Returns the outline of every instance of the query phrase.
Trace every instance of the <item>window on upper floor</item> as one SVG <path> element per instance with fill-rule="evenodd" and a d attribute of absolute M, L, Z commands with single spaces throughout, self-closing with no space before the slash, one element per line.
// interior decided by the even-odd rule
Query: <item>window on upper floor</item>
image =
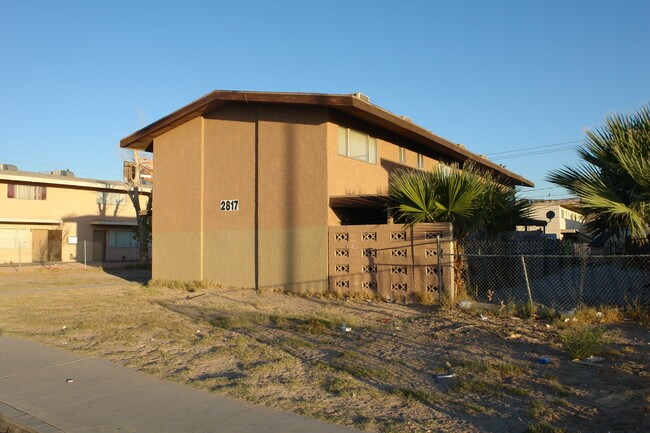
<path fill-rule="evenodd" d="M 399 147 L 399 162 L 401 163 L 405 163 L 406 161 L 406 149 L 402 147 Z"/>
<path fill-rule="evenodd" d="M 14 184 L 7 184 L 7 198 L 23 199 L 30 200 L 46 200 L 47 196 L 47 187 L 43 186 L 26 185 Z"/>
<path fill-rule="evenodd" d="M 339 127 L 338 138 L 338 154 L 344 156 L 357 160 L 366 162 L 376 164 L 377 160 L 377 146 L 376 139 L 368 135 L 349 128 Z"/>
<path fill-rule="evenodd" d="M 420 154 L 418 154 L 417 157 L 417 167 L 421 169 L 424 168 L 424 155 Z"/>
<path fill-rule="evenodd" d="M 97 204 L 106 205 L 113 205 L 118 206 L 126 204 L 126 195 L 121 193 L 101 192 L 97 192 Z"/>

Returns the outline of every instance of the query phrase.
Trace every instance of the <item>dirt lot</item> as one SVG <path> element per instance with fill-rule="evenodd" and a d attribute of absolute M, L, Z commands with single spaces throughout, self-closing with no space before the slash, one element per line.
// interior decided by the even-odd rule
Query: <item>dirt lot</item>
<path fill-rule="evenodd" d="M 605 325 L 611 340 L 599 366 L 575 365 L 559 343 L 558 333 L 566 326 L 578 326 L 585 316 L 570 322 L 520 319 L 498 311 L 464 310 L 371 301 L 351 301 L 226 288 L 200 289 L 192 293 L 176 288 L 141 286 L 148 276 L 142 270 L 93 270 L 34 267 L 19 273 L 10 268 L 0 268 L 0 326 L 5 333 L 116 361 L 166 379 L 263 404 L 372 431 L 384 432 L 485 431 L 540 432 L 563 431 L 614 432 L 650 431 L 650 383 L 649 378 L 650 340 L 649 329 L 625 320 Z M 539 357 L 549 357 L 550 364 L 538 364 Z M 455 374 L 451 379 L 437 376 Z"/>

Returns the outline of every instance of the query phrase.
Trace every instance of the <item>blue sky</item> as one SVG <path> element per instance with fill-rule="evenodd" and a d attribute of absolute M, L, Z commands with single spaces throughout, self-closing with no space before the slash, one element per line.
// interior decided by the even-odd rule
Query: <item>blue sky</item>
<path fill-rule="evenodd" d="M 215 89 L 341 93 L 364 92 L 373 102 L 397 114 L 410 116 L 416 123 L 493 160 L 536 182 L 538 188 L 525 194 L 531 197 L 563 197 L 562 191 L 542 181 L 549 170 L 576 162 L 575 143 L 529 150 L 552 152 L 513 158 L 515 150 L 581 140 L 585 129 L 599 126 L 608 112 L 633 110 L 650 101 L 650 0 L 593 1 L 330 1 L 326 2 L 294 1 L 55 1 L 1 0 L 0 11 L 0 162 L 14 164 L 26 172 L 69 168 L 79 176 L 118 180 L 122 174 L 118 140 L 147 124 Z"/>

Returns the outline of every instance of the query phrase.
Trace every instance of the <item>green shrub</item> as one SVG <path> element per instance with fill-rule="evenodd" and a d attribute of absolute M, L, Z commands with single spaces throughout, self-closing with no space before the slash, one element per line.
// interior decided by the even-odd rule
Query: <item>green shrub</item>
<path fill-rule="evenodd" d="M 602 354 L 606 346 L 609 342 L 609 338 L 604 327 L 600 326 L 580 326 L 578 327 L 572 327 L 564 329 L 559 335 L 563 347 L 573 359 L 582 359 Z"/>

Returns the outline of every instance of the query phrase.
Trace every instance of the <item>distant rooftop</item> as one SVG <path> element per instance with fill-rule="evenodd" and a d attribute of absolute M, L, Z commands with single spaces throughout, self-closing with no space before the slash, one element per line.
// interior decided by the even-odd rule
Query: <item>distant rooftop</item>
<path fill-rule="evenodd" d="M 114 191 L 118 190 L 126 191 L 127 187 L 125 183 L 121 181 L 103 180 L 98 179 L 80 178 L 75 177 L 73 172 L 67 170 L 55 170 L 50 173 L 41 173 L 22 171 L 18 170 L 17 167 L 9 164 L 0 164 L 0 181 L 18 182 L 27 184 L 56 185 L 105 191 Z M 151 191 L 152 185 L 143 185 L 140 189 L 146 193 Z"/>

